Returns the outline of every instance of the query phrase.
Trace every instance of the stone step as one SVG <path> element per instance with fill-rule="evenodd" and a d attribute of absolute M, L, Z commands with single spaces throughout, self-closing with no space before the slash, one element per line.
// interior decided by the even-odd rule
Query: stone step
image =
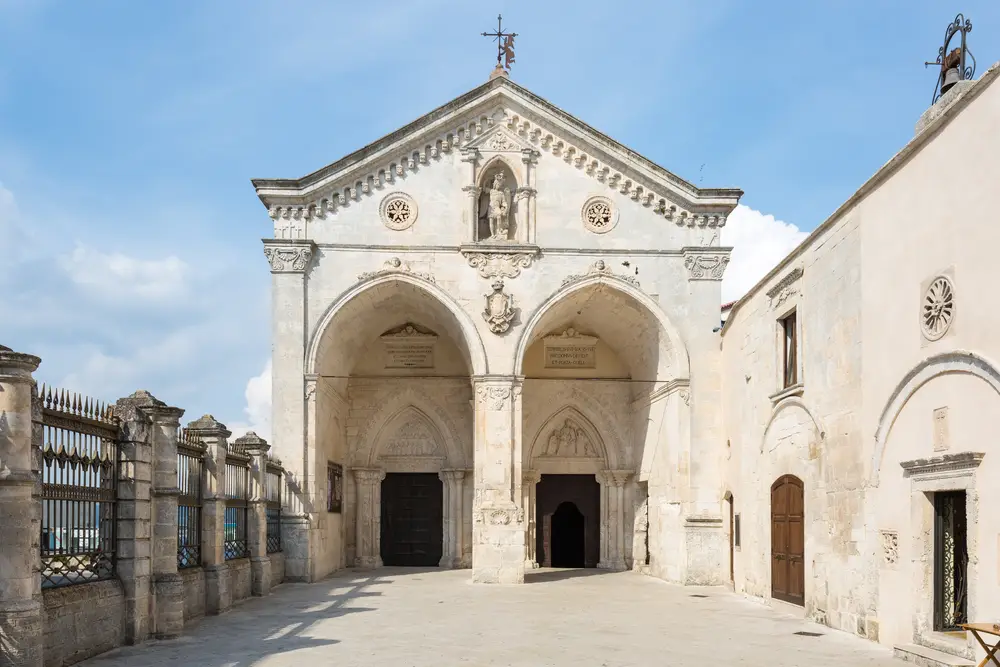
<path fill-rule="evenodd" d="M 933 649 L 913 644 L 894 645 L 894 657 L 925 667 L 976 667 L 976 663 L 964 658 Z"/>

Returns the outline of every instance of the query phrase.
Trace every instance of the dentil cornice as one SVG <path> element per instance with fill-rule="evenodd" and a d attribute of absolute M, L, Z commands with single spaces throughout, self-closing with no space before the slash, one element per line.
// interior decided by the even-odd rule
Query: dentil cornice
<path fill-rule="evenodd" d="M 282 240 L 264 239 L 264 253 L 270 265 L 272 273 L 306 272 L 312 258 L 315 254 L 315 246 L 313 242 L 308 240 Z"/>

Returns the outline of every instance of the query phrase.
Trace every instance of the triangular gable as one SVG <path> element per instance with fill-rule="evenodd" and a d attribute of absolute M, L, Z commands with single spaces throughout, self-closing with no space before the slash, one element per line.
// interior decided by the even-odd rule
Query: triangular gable
<path fill-rule="evenodd" d="M 387 136 L 301 179 L 253 179 L 253 184 L 272 218 L 322 218 L 391 186 L 405 172 L 428 167 L 448 153 L 463 149 L 498 150 L 487 145 L 505 146 L 504 151 L 543 150 L 561 159 L 671 221 L 683 226 L 721 227 L 743 193 L 736 189 L 699 189 L 504 77 L 497 77 Z"/>

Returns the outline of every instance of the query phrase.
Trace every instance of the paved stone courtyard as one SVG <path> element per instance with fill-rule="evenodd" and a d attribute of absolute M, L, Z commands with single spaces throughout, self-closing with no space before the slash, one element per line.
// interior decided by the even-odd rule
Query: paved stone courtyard
<path fill-rule="evenodd" d="M 432 666 L 455 665 L 689 666 L 713 665 L 901 667 L 888 650 L 861 639 L 784 614 L 720 589 L 681 587 L 636 574 L 570 570 L 542 570 L 529 573 L 529 584 L 512 588 L 469 584 L 470 571 L 387 569 L 383 571 L 346 573 L 313 585 L 291 584 L 278 587 L 268 599 L 252 599 L 222 616 L 208 618 L 188 628 L 183 638 L 119 649 L 80 664 L 90 667 L 139 667 L 197 665 L 203 667 L 308 667 L 324 665 Z M 822 633 L 819 637 L 795 636 L 797 630 Z"/>

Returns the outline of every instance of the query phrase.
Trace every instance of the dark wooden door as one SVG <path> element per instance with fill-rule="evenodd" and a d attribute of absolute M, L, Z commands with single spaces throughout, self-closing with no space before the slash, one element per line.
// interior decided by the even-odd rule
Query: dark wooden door
<path fill-rule="evenodd" d="M 442 555 L 442 482 L 435 473 L 388 473 L 382 483 L 381 494 L 381 555 L 384 565 L 407 566 L 438 566 Z"/>
<path fill-rule="evenodd" d="M 804 606 L 804 506 L 803 483 L 791 474 L 778 479 L 771 487 L 771 541 L 772 597 L 794 604 Z"/>

